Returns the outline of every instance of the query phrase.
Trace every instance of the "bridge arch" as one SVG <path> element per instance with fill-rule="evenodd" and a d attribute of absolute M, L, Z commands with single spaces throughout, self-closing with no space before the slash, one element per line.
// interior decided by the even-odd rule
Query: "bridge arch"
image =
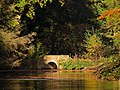
<path fill-rule="evenodd" d="M 58 62 L 55 60 L 48 60 L 46 63 L 48 69 L 58 69 Z"/>
<path fill-rule="evenodd" d="M 55 64 L 57 63 L 51 62 L 50 61 L 47 65 L 48 68 L 53 69 L 57 69 L 59 67 Z"/>

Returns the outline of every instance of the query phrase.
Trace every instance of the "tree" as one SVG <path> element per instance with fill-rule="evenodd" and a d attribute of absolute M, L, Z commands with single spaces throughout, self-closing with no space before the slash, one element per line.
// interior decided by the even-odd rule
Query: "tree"
<path fill-rule="evenodd" d="M 119 14 L 120 9 L 119 8 L 115 8 L 117 9 L 109 10 L 107 11 L 102 14 L 100 14 L 102 15 L 98 17 L 98 21 L 99 20 L 105 19 L 106 20 L 106 24 L 105 24 L 103 29 L 106 29 L 106 33 L 102 35 L 104 35 L 104 37 L 110 38 L 110 42 L 112 42 L 112 46 L 111 44 L 112 49 L 114 49 L 114 53 L 117 53 L 115 54 L 119 53 L 120 47 L 120 30 L 119 25 L 120 27 L 119 23 L 120 25 L 120 21 L 119 17 L 120 13 Z"/>
<path fill-rule="evenodd" d="M 30 52 L 33 52 L 33 48 L 32 48 L 31 44 L 33 40 L 33 35 L 34 37 L 35 33 L 28 34 L 23 36 L 19 36 L 20 33 L 22 29 L 20 25 L 20 15 L 14 11 L 15 9 L 15 2 L 12 0 L 2 0 L 0 4 L 0 12 L 1 10 L 0 17 L 0 38 L 1 36 L 0 41 L 0 67 L 1 65 L 0 69 L 12 68 L 20 65 L 18 64 L 25 58 L 30 56 Z"/>
<path fill-rule="evenodd" d="M 120 18 L 119 20 L 120 14 L 120 4 L 119 0 L 112 0 L 108 2 L 106 2 L 107 8 L 107 10 L 100 14 L 100 16 L 96 19 L 99 21 L 104 22 L 101 27 L 100 30 L 101 30 L 100 33 L 102 37 L 102 41 L 104 45 L 107 45 L 105 46 L 110 48 L 104 48 L 109 50 L 106 50 L 110 52 L 111 53 L 106 52 L 107 58 L 105 58 L 105 63 L 97 69 L 97 74 L 98 72 L 99 76 L 105 79 L 112 80 L 117 80 L 119 79 L 120 71 L 120 58 L 119 60 L 120 52 Z M 107 1 L 109 0 L 104 0 Z M 106 42 L 108 43 L 105 43 Z"/>
<path fill-rule="evenodd" d="M 104 50 L 101 49 L 103 49 L 102 40 L 101 42 L 99 35 L 98 37 L 97 32 L 96 34 L 94 30 L 91 34 L 91 32 L 87 32 L 86 35 L 85 45 L 87 52 L 86 53 L 86 57 L 89 58 L 98 60 L 99 58 L 103 57 L 104 53 Z"/>
<path fill-rule="evenodd" d="M 70 0 L 72 1 L 66 0 L 64 5 L 61 8 L 61 3 L 60 3 L 56 0 L 55 0 L 51 3 L 47 3 L 46 5 L 48 6 L 41 8 L 39 5 L 39 3 L 36 3 L 34 7 L 35 8 L 34 13 L 35 11 L 35 16 L 31 19 L 26 15 L 27 11 L 27 8 L 25 8 L 21 17 L 22 22 L 24 29 L 22 33 L 23 35 L 33 31 L 37 32 L 37 34 L 36 41 L 33 43 L 40 42 L 41 42 L 42 46 L 43 49 L 44 47 L 45 52 L 49 52 L 49 54 L 71 54 L 69 53 L 75 54 L 75 53 L 79 54 L 84 51 L 82 50 L 84 49 L 82 45 L 84 37 L 82 34 L 89 28 L 90 29 L 93 24 L 95 24 L 96 23 L 91 20 L 95 17 L 94 16 L 90 7 L 91 6 L 87 7 L 85 6 L 86 4 L 89 5 L 89 1 L 88 0 L 82 1 L 76 0 L 78 1 Z"/>

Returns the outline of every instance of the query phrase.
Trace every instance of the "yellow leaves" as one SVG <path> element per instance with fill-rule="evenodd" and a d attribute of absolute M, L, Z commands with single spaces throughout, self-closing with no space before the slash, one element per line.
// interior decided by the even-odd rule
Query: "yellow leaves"
<path fill-rule="evenodd" d="M 19 19 L 20 21 L 20 16 L 18 15 L 14 16 L 13 18 L 9 19 L 7 23 L 9 27 L 14 28 L 19 25 L 20 25 Z"/>
<path fill-rule="evenodd" d="M 120 8 L 116 8 L 118 9 L 109 10 L 100 15 L 97 19 L 98 20 L 105 19 L 106 18 L 107 19 L 112 18 L 110 17 L 116 14 L 120 17 Z"/>
<path fill-rule="evenodd" d="M 114 32 L 114 38 L 120 39 L 120 33 L 116 32 L 115 34 Z"/>
<path fill-rule="evenodd" d="M 35 17 L 34 7 L 32 5 L 29 9 L 29 10 L 26 15 L 28 17 L 32 19 L 33 19 L 34 15 Z"/>
<path fill-rule="evenodd" d="M 89 36 L 90 37 L 86 37 L 86 42 L 85 40 L 86 46 L 85 44 L 86 50 L 87 50 L 89 55 L 92 55 L 99 51 L 100 47 L 102 47 L 102 43 L 100 39 L 96 34 L 91 35 L 88 34 L 90 33 L 87 33 L 87 36 L 89 35 Z"/>
<path fill-rule="evenodd" d="M 110 29 L 107 31 L 112 33 L 113 34 L 108 33 L 107 36 L 107 37 L 112 38 L 118 37 L 118 34 L 116 33 L 119 33 L 120 27 L 120 8 L 114 8 L 116 9 L 109 10 L 100 15 L 97 19 L 98 20 L 106 19 L 105 20 L 106 24 L 105 22 L 105 28 Z"/>
<path fill-rule="evenodd" d="M 59 0 L 59 4 L 60 2 L 62 7 L 64 4 L 64 0 Z"/>

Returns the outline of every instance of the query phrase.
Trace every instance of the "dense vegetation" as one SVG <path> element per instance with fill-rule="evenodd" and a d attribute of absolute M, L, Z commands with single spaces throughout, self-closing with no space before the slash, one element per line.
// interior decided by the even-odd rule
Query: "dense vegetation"
<path fill-rule="evenodd" d="M 27 63 L 32 65 L 36 60 L 46 54 L 61 54 L 78 55 L 80 58 L 89 59 L 93 61 L 99 61 L 96 73 L 98 73 L 100 77 L 108 76 L 110 80 L 112 78 L 117 79 L 120 74 L 120 31 L 120 4 L 119 0 L 1 0 L 0 3 L 0 60 L 0 69 L 5 69 L 22 68 L 26 66 L 28 67 L 31 65 L 27 65 Z M 81 66 L 79 66 L 78 61 L 75 68 L 84 68 Z M 90 65 L 85 62 L 85 66 Z M 68 68 L 67 66 L 64 68 Z"/>

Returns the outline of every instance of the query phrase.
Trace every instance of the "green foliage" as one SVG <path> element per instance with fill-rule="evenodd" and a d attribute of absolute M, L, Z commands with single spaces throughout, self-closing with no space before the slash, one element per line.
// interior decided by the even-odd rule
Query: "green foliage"
<path fill-rule="evenodd" d="M 101 64 L 97 71 L 97 75 L 101 78 L 109 80 L 117 80 L 119 79 L 120 71 L 120 66 L 119 68 L 120 64 L 119 56 L 120 48 L 120 27 L 119 29 L 120 21 L 119 17 L 120 15 L 120 4 L 119 0 L 101 0 L 100 2 L 96 2 L 96 5 L 95 6 L 97 10 L 97 14 L 100 15 L 97 19 L 101 27 L 100 28 L 99 34 L 102 38 L 101 37 L 102 44 L 106 47 L 102 49 L 104 49 L 104 58 L 105 56 L 104 60 L 101 60 L 102 64 L 102 66 Z"/>
<path fill-rule="evenodd" d="M 88 0 L 86 3 L 86 0 L 69 0 L 69 2 L 64 2 L 64 0 L 2 0 L 0 3 L 0 48 L 1 50 L 0 55 L 0 59 L 2 63 L 7 61 L 9 63 L 7 60 L 10 60 L 10 63 L 18 60 L 29 59 L 34 56 L 38 58 L 43 55 L 48 53 L 53 54 L 71 54 L 69 53 L 76 54 L 74 53 L 80 54 L 85 51 L 86 51 L 86 56 L 90 58 L 96 59 L 107 56 L 108 57 L 119 53 L 120 51 L 120 18 L 119 20 L 120 12 L 120 4 L 119 0 Z M 62 62 L 63 67 L 66 69 L 80 69 L 90 65 L 89 64 L 89 63 L 85 61 L 73 60 L 68 60 L 68 62 Z M 96 23 L 99 23 L 100 27 L 99 32 L 98 30 L 91 32 L 91 25 L 96 25 Z M 37 36 L 33 38 L 34 35 L 28 34 L 36 31 L 37 35 Z M 85 34 L 84 34 L 87 28 L 89 31 Z M 83 45 L 84 40 L 85 41 L 85 45 L 83 47 Z M 118 58 L 116 62 L 113 63 L 119 62 Z M 116 68 L 116 70 L 114 71 L 116 71 L 120 68 Z M 95 20 L 96 16 L 98 21 Z M 116 67 L 116 63 L 114 66 Z M 3 59 L 6 58 L 5 60 Z"/>
<path fill-rule="evenodd" d="M 120 4 L 119 0 L 91 0 L 93 9 L 96 9 L 94 12 L 99 15 L 100 15 L 104 12 L 111 9 L 118 8 Z"/>
<path fill-rule="evenodd" d="M 76 59 L 70 59 L 66 61 L 62 60 L 60 61 L 60 65 L 64 68 L 62 69 L 71 70 L 77 70 L 84 69 L 84 68 L 92 65 L 93 63 L 91 61 L 87 61 Z"/>
<path fill-rule="evenodd" d="M 24 26 L 23 34 L 24 32 L 25 34 L 33 31 L 37 32 L 38 36 L 35 38 L 38 39 L 40 43 L 41 42 L 44 49 L 49 50 L 47 51 L 51 53 L 49 54 L 76 54 L 74 53 L 80 54 L 84 52 L 84 48 L 82 45 L 84 37 L 83 33 L 84 35 L 85 30 L 91 28 L 91 23 L 90 25 L 91 20 L 94 16 L 91 11 L 90 8 L 82 5 L 84 2 L 84 5 L 89 4 L 84 1 L 74 1 L 66 2 L 62 8 L 61 5 L 57 0 L 56 0 L 51 3 L 48 3 L 46 7 L 40 8 L 40 6 L 38 4 L 34 6 L 35 8 L 35 15 L 33 19 L 31 20 L 25 16 L 26 12 L 22 15 L 22 23 Z M 79 6 L 79 8 L 76 7 Z M 27 10 L 26 8 L 25 12 Z M 93 25 L 93 20 L 92 23 Z M 82 10 L 81 8 L 82 6 Z M 82 14 L 83 13 L 85 14 Z"/>
<path fill-rule="evenodd" d="M 97 74 L 99 78 L 110 80 L 119 80 L 120 70 L 120 58 L 117 54 L 116 56 L 112 56 L 108 58 L 104 58 L 103 62 L 104 61 L 103 63 L 102 61 L 102 65 L 99 65 L 101 66 L 97 69 L 96 74 Z"/>
<path fill-rule="evenodd" d="M 0 20 L 1 24 L 0 22 L 0 28 L 8 30 L 8 29 L 12 31 L 13 29 L 15 31 L 19 29 L 20 27 L 20 15 L 15 13 L 14 10 L 15 10 L 15 6 L 14 2 L 11 2 L 11 0 L 6 0 L 8 1 L 2 0 L 0 6 L 1 6 L 0 9 L 0 13 L 1 11 L 0 16 Z"/>
<path fill-rule="evenodd" d="M 120 3 L 119 0 L 89 0 L 93 3 L 91 5 L 94 13 L 97 17 L 108 10 L 109 10 L 113 9 L 118 8 L 120 7 Z M 106 21 L 104 20 L 100 21 L 97 21 L 97 24 L 98 22 L 101 26 L 102 25 L 106 24 Z"/>
<path fill-rule="evenodd" d="M 32 58 L 39 59 L 37 58 L 41 58 L 45 55 L 48 54 L 47 50 L 46 52 L 42 45 L 42 43 L 38 41 L 34 46 L 34 48 L 35 52 L 33 53 Z"/>
<path fill-rule="evenodd" d="M 64 62 L 60 64 L 64 67 L 62 68 L 65 69 L 72 70 L 74 67 L 72 61 L 72 60 L 67 61 L 69 62 Z"/>
<path fill-rule="evenodd" d="M 85 36 L 86 36 L 86 40 L 83 42 L 85 42 L 85 46 L 87 51 L 87 55 L 86 55 L 88 58 L 93 57 L 91 58 L 96 58 L 96 59 L 101 57 L 102 55 L 102 51 L 103 53 L 102 48 L 103 48 L 102 41 L 101 41 L 99 36 L 95 33 L 93 32 L 94 33 L 88 32 L 87 32 Z"/>
<path fill-rule="evenodd" d="M 25 7 L 28 7 L 29 10 L 27 11 L 26 16 L 30 18 L 30 19 L 34 19 L 33 18 L 35 15 L 35 10 L 34 12 L 35 8 L 34 6 L 37 4 L 40 4 L 38 5 L 42 8 L 47 5 L 48 2 L 51 3 L 54 1 L 52 0 L 17 0 L 19 1 L 15 1 L 15 4 L 17 8 L 20 8 L 15 10 L 15 11 L 21 13 L 25 10 Z M 58 0 L 61 4 L 62 7 L 64 5 L 64 1 L 62 0 Z"/>
<path fill-rule="evenodd" d="M 120 49 L 120 28 L 119 27 L 120 21 L 119 17 L 120 13 L 119 14 L 120 9 L 119 8 L 115 8 L 117 9 L 109 10 L 106 12 L 103 13 L 103 15 L 102 13 L 100 17 L 98 17 L 98 20 L 102 20 L 103 22 L 103 19 L 106 20 L 106 24 L 105 24 L 103 29 L 102 27 L 103 31 L 102 33 L 101 31 L 101 35 L 104 37 L 108 38 L 109 40 L 110 41 L 106 41 L 110 43 L 108 44 L 111 48 L 111 51 L 112 49 L 114 53 L 118 54 L 120 52 L 118 52 Z M 103 42 L 106 42 L 104 39 Z"/>
<path fill-rule="evenodd" d="M 0 48 L 1 48 L 0 59 L 1 60 L 0 62 L 2 63 L 1 66 L 5 66 L 3 65 L 3 61 L 5 64 L 5 62 L 9 64 L 9 66 L 14 66 L 13 67 L 16 65 L 12 65 L 17 62 L 18 63 L 22 61 L 24 60 L 22 59 L 29 59 L 35 55 L 37 57 L 39 57 L 39 55 L 47 54 L 45 50 L 42 50 L 46 48 L 44 47 L 42 47 L 40 42 L 36 42 L 36 44 L 31 44 L 34 40 L 32 36 L 34 36 L 36 35 L 33 35 L 33 31 L 28 33 L 23 35 L 21 31 L 24 31 L 24 29 L 20 27 L 22 27 L 21 20 L 22 14 L 24 14 L 32 20 L 35 15 L 35 5 L 38 4 L 39 4 L 42 9 L 44 5 L 45 7 L 47 3 L 48 2 L 52 3 L 53 0 L 20 0 L 4 0 L 0 1 L 0 34 L 1 39 Z M 28 10 L 27 12 L 24 12 L 27 6 Z M 64 2 L 61 0 L 58 1 L 62 4 Z M 8 67 L 10 68 L 12 67 Z M 61 1 L 63 2 L 60 2 Z"/>

